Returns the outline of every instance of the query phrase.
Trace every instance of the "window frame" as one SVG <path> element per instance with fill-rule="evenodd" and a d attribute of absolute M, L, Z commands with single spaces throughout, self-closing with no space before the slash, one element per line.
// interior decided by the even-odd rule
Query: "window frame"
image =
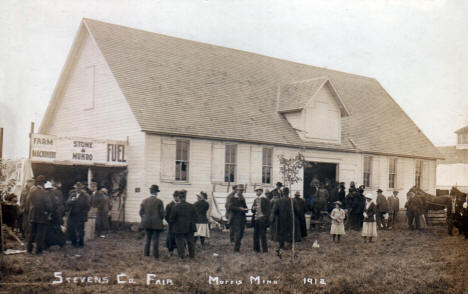
<path fill-rule="evenodd" d="M 397 181 L 398 177 L 397 176 L 397 171 L 398 159 L 393 157 L 391 157 L 390 159 L 389 157 L 388 176 L 389 176 L 388 181 L 389 179 L 388 186 L 391 189 L 396 189 L 398 184 Z M 392 172 L 391 165 L 392 167 L 392 162 L 394 162 L 393 165 L 393 174 Z M 390 184 L 393 182 L 393 185 Z M 393 175 L 393 179 L 392 177 Z"/>
<path fill-rule="evenodd" d="M 369 155 L 364 155 L 363 160 L 363 184 L 366 188 L 370 188 L 372 184 L 372 170 L 373 156 Z M 367 172 L 366 165 L 366 159 L 369 159 L 369 167 Z M 366 176 L 366 174 L 368 176 L 368 180 Z M 367 180 L 367 184 L 366 182 Z"/>
<path fill-rule="evenodd" d="M 229 143 L 225 145 L 225 152 L 224 173 L 224 182 L 227 183 L 236 183 L 237 179 L 237 149 L 238 144 Z M 228 152 L 230 152 L 229 156 L 228 157 Z M 229 162 L 227 162 L 228 160 L 229 158 Z M 229 149 L 234 148 L 231 150 Z"/>
<path fill-rule="evenodd" d="M 419 188 L 421 188 L 421 187 L 423 180 L 423 160 L 421 159 L 416 159 L 415 162 L 415 186 Z"/>
<path fill-rule="evenodd" d="M 176 139 L 176 148 L 175 153 L 176 151 L 175 164 L 175 171 L 174 180 L 178 182 L 189 182 L 190 170 L 190 140 L 186 139 Z M 182 168 L 184 162 L 186 164 L 185 179 L 182 177 L 183 173 Z M 182 149 L 179 149 L 179 144 L 182 144 L 180 148 Z M 179 150 L 180 152 L 181 157 L 179 157 Z M 184 149 L 184 146 L 186 146 L 186 149 Z M 186 153 L 184 157 L 183 153 Z M 179 173 L 179 177 L 178 179 L 178 175 Z"/>
<path fill-rule="evenodd" d="M 271 185 L 273 181 L 273 172 L 272 174 L 273 168 L 273 148 L 269 147 L 263 147 L 262 150 L 262 184 Z M 269 162 L 265 162 L 267 158 L 265 151 L 269 152 Z M 269 181 L 266 180 L 269 175 Z"/>

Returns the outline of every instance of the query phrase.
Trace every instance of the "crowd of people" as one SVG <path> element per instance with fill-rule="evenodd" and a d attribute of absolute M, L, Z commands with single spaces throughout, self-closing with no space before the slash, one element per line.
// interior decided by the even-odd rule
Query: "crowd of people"
<path fill-rule="evenodd" d="M 35 254 L 41 254 L 47 248 L 54 245 L 65 246 L 67 238 L 74 247 L 84 247 L 85 225 L 89 217 L 96 218 L 95 231 L 99 237 L 104 237 L 110 226 L 110 214 L 112 207 L 112 201 L 109 196 L 106 188 L 98 189 L 98 183 L 92 182 L 88 188 L 82 183 L 78 181 L 69 192 L 68 195 L 63 195 L 60 181 L 48 180 L 40 174 L 34 179 L 27 180 L 26 186 L 22 191 L 19 204 L 13 199 L 9 199 L 11 203 L 16 205 L 15 209 L 16 221 L 12 221 L 9 225 L 17 230 L 22 237 L 27 241 L 27 252 L 32 252 L 35 244 Z"/>
<path fill-rule="evenodd" d="M 291 248 L 290 244 L 303 240 L 308 234 L 306 223 L 307 218 L 315 220 L 310 226 L 319 225 L 326 216 L 331 219 L 330 233 L 334 242 L 339 243 L 348 230 L 360 231 L 365 242 L 372 242 L 377 236 L 377 230 L 388 230 L 394 228 L 400 208 L 400 202 L 397 191 L 386 198 L 380 188 L 376 190 L 376 197 L 373 192 L 365 194 L 365 185 L 357 187 L 352 181 L 346 194 L 345 184 L 327 180 L 321 181 L 314 177 L 310 184 L 310 190 L 303 198 L 298 190 L 291 198 L 289 189 L 278 182 L 275 189 L 268 191 L 261 187 L 254 188 L 256 196 L 250 209 L 244 196 L 245 186 L 241 184 L 235 185 L 227 196 L 225 205 L 230 239 L 235 252 L 239 252 L 241 247 L 248 216 L 252 218 L 250 223 L 253 228 L 253 251 L 268 253 L 267 232 L 269 228 L 271 240 L 279 243 L 275 253 L 281 258 L 281 250 Z M 99 188 L 97 182 L 91 182 L 89 188 L 78 180 L 67 195 L 63 195 L 59 181 L 48 180 L 40 174 L 34 179 L 28 180 L 20 199 L 16 227 L 27 241 L 27 251 L 32 252 L 34 243 L 37 255 L 46 248 L 56 244 L 63 248 L 68 238 L 74 247 L 84 247 L 85 225 L 89 217 L 95 218 L 95 231 L 97 236 L 103 237 L 110 230 L 112 201 L 106 188 Z M 186 201 L 188 191 L 182 190 L 173 192 L 173 200 L 164 207 L 164 203 L 157 197 L 160 191 L 158 185 L 151 185 L 150 196 L 143 200 L 140 207 L 141 227 L 145 232 L 144 256 L 149 256 L 152 247 L 152 255 L 159 259 L 159 238 L 164 229 L 164 219 L 168 225 L 166 246 L 170 255 L 176 250 L 180 258 L 195 258 L 195 244 L 199 239 L 202 249 L 205 245 L 205 239 L 210 237 L 209 218 L 208 214 L 210 207 L 207 193 L 202 191 L 197 196 L 198 200 L 193 204 Z M 417 203 L 422 202 L 421 198 L 410 191 L 406 203 L 408 224 L 411 229 L 419 227 L 419 213 L 409 208 L 418 207 Z M 448 225 L 450 234 L 451 209 L 449 209 Z M 15 198 L 7 200 L 15 203 Z"/>

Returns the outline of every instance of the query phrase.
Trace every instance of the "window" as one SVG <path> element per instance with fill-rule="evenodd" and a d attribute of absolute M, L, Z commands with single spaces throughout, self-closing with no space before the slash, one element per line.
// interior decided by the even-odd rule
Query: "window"
<path fill-rule="evenodd" d="M 371 183 L 372 162 L 372 156 L 364 156 L 363 183 L 365 187 L 370 187 Z"/>
<path fill-rule="evenodd" d="M 419 159 L 417 159 L 415 163 L 416 164 L 415 169 L 415 186 L 419 188 L 421 188 L 422 178 L 422 171 L 423 161 Z"/>
<path fill-rule="evenodd" d="M 468 134 L 459 134 L 458 137 L 458 144 L 468 144 Z"/>
<path fill-rule="evenodd" d="M 176 140 L 176 167 L 175 180 L 178 181 L 188 181 L 189 165 L 189 147 L 190 142 L 187 140 Z"/>
<path fill-rule="evenodd" d="M 226 145 L 225 150 L 225 172 L 224 181 L 227 182 L 235 182 L 236 178 L 235 177 L 236 173 L 237 149 L 237 145 L 231 144 L 230 145 Z"/>
<path fill-rule="evenodd" d="M 397 159 L 395 158 L 390 158 L 389 161 L 389 188 L 395 188 L 396 186 L 396 180 L 397 178 L 396 174 L 397 164 Z"/>
<path fill-rule="evenodd" d="M 272 154 L 273 149 L 271 148 L 263 148 L 262 170 L 262 183 L 265 184 L 271 184 L 272 180 Z"/>

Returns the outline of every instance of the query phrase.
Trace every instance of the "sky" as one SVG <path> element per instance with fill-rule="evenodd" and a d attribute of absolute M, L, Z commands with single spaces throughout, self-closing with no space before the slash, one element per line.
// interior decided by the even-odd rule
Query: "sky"
<path fill-rule="evenodd" d="M 3 0 L 0 16 L 0 125 L 4 130 L 4 158 L 18 158 L 27 156 L 30 124 L 34 121 L 37 129 L 44 114 L 82 18 L 90 18 L 168 35 L 258 53 L 264 55 L 376 78 L 386 90 L 431 141 L 437 146 L 455 145 L 456 141 L 454 131 L 468 124 L 468 0 L 373 0 L 259 1 L 249 0 L 211 1 L 207 0 L 169 1 L 141 0 L 137 1 L 103 0 L 41 0 Z"/>

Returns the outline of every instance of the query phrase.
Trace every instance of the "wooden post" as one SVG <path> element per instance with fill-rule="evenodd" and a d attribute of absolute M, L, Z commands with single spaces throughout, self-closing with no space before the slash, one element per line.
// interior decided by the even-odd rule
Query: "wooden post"
<path fill-rule="evenodd" d="M 32 136 L 34 133 L 34 129 L 35 127 L 34 122 L 31 122 L 31 124 L 29 136 L 30 141 L 29 144 L 29 154 L 28 158 L 31 159 L 32 147 Z"/>
<path fill-rule="evenodd" d="M 3 151 L 3 129 L 4 128 L 0 127 L 0 161 L 3 157 L 2 158 Z"/>
<path fill-rule="evenodd" d="M 291 188 L 291 183 L 288 183 L 289 189 L 289 196 L 291 201 L 292 219 L 293 223 L 292 234 L 292 260 L 296 259 L 295 258 L 295 219 L 294 204 L 294 200 L 292 196 L 291 198 L 292 193 Z"/>

